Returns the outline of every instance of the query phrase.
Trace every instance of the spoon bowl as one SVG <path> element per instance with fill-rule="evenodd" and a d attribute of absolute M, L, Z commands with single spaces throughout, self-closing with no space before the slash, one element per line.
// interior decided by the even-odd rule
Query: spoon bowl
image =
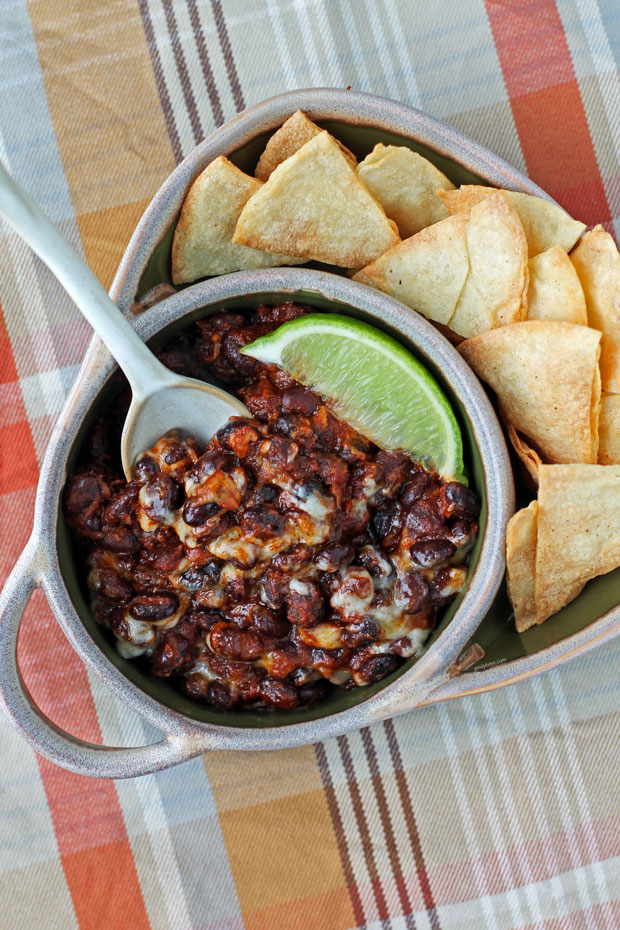
<path fill-rule="evenodd" d="M 142 341 L 95 276 L 28 195 L 17 185 L 0 163 L 0 213 L 50 269 L 110 351 L 127 377 L 132 390 L 132 401 L 123 429 L 121 445 L 121 458 L 126 477 L 130 480 L 135 459 L 173 428 L 190 435 L 203 445 L 233 416 L 249 416 L 246 407 L 234 397 L 218 387 L 175 374 L 163 366 Z"/>
<path fill-rule="evenodd" d="M 194 437 L 198 443 L 204 446 L 219 428 L 227 422 L 231 416 L 247 417 L 251 414 L 240 401 L 213 385 L 193 379 L 174 376 L 167 385 L 143 397 L 135 392 L 124 424 L 121 440 L 121 457 L 126 477 L 130 480 L 134 463 L 141 453 L 150 448 L 166 433 L 174 428 Z"/>

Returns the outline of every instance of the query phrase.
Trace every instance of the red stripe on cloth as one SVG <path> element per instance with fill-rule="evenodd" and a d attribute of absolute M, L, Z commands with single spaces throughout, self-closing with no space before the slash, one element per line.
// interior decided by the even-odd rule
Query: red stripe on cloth
<path fill-rule="evenodd" d="M 65 771 L 44 759 L 39 759 L 39 766 L 64 870 L 81 930 L 117 930 L 120 925 L 135 930 L 147 930 L 150 926 L 118 796 L 113 782 L 83 777 Z M 26 682 L 37 703 L 61 728 L 92 742 L 101 742 L 101 734 L 85 667 L 68 643 L 39 591 L 34 593 L 19 641 L 19 658 Z"/>
<path fill-rule="evenodd" d="M 79 776 L 65 771 L 39 757 L 39 766 L 66 878 L 81 930 L 118 930 L 119 925 L 144 930 L 150 927 L 118 797 L 113 783 Z M 52 720 L 67 731 L 92 742 L 101 742 L 101 734 L 85 667 L 64 637 L 41 592 L 36 591 L 30 601 L 22 625 L 18 646 L 19 661 L 26 683 L 37 703 Z M 16 515 L 15 525 L 21 528 L 26 512 L 17 517 L 18 509 L 38 479 L 37 459 L 22 397 L 20 393 L 12 399 L 18 407 L 19 420 L 0 428 L 0 491 L 3 505 Z M 0 378 L 5 384 L 19 381 L 14 354 L 0 311 Z M 14 563 L 25 541 L 21 533 L 13 531 L 3 535 L 3 553 Z"/>
<path fill-rule="evenodd" d="M 557 8 L 553 0 L 517 0 L 509 4 L 495 0 L 484 0 L 529 176 L 573 215 L 589 225 L 610 220 L 611 216 L 567 42 Z"/>
<path fill-rule="evenodd" d="M 3 392 L 5 401 L 10 399 L 12 409 L 9 423 L 4 421 L 0 430 L 0 494 L 10 494 L 35 485 L 38 479 L 38 467 L 35 449 L 18 380 L 18 373 L 11 345 L 0 304 L 0 383 L 5 386 Z"/>
<path fill-rule="evenodd" d="M 22 421 L 11 424 L 0 429 L 0 494 L 9 494 L 30 487 L 38 481 L 38 468 L 34 444 L 28 422 Z"/>

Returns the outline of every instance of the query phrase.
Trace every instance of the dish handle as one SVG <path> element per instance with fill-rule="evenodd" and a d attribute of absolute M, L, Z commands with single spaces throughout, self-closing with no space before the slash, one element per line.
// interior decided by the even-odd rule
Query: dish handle
<path fill-rule="evenodd" d="M 0 594 L 0 704 L 14 727 L 30 744 L 35 750 L 55 764 L 78 774 L 102 778 L 122 778 L 139 776 L 164 769 L 199 755 L 207 748 L 200 736 L 167 734 L 163 740 L 149 745 L 136 747 L 111 747 L 92 743 L 76 738 L 53 723 L 37 705 L 22 679 L 17 658 L 17 645 L 20 623 L 31 594 L 36 587 L 45 588 L 41 567 L 42 559 L 32 538 L 8 578 Z"/>

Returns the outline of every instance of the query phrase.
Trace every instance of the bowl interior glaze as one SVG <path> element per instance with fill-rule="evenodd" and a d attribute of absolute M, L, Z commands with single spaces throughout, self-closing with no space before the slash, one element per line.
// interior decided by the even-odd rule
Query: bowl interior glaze
<path fill-rule="evenodd" d="M 470 669 L 474 671 L 535 654 L 581 631 L 620 603 L 620 569 L 589 582 L 579 597 L 540 626 L 536 626 L 521 634 L 516 633 L 512 609 L 503 584 L 493 605 L 470 642 L 480 644 L 486 655 Z M 468 183 L 487 183 L 459 163 L 410 138 L 370 126 L 353 125 L 341 120 L 318 120 L 319 124 L 329 131 L 353 151 L 358 158 L 363 158 L 378 143 L 404 145 L 426 157 L 445 173 L 457 185 Z M 163 282 L 170 284 L 170 255 L 174 225 L 163 237 L 153 252 L 142 276 L 137 296 L 143 295 L 153 287 Z M 228 156 L 242 170 L 252 174 L 258 159 L 271 132 L 261 134 Z M 519 480 L 520 465 L 511 450 L 511 456 L 516 480 L 517 508 L 527 505 L 532 496 Z M 330 266 L 329 272 L 339 271 Z M 312 267 L 322 267 L 313 262 Z"/>
<path fill-rule="evenodd" d="M 116 651 L 112 637 L 94 619 L 88 604 L 88 592 L 75 556 L 74 544 L 61 512 L 59 516 L 57 542 L 60 569 L 69 594 L 84 625 L 99 647 L 113 664 L 142 691 L 174 710 L 196 720 L 236 727 L 264 727 L 309 721 L 345 710 L 363 701 L 397 679 L 414 664 L 417 658 L 408 660 L 390 676 L 373 685 L 347 692 L 336 688 L 323 702 L 308 710 L 276 711 L 250 710 L 223 712 L 189 699 L 167 681 L 148 674 L 136 662 L 123 659 Z M 487 514 L 483 465 L 465 409 L 447 383 L 441 371 L 409 341 L 385 324 L 384 330 L 396 338 L 432 372 L 446 393 L 459 420 L 463 435 L 465 460 L 470 484 L 481 498 L 482 507 L 478 540 L 470 556 L 468 583 L 478 562 Z M 256 306 L 260 303 L 276 304 L 292 295 L 273 293 L 225 301 L 189 314 L 163 330 L 149 342 L 154 349 L 195 320 L 223 309 L 234 310 Z M 67 466 L 69 475 L 75 468 L 86 433 L 96 418 L 113 400 L 122 383 L 122 375 L 116 373 L 99 393 L 72 447 Z M 349 305 L 327 300 L 314 292 L 300 292 L 293 298 L 324 312 L 342 313 L 366 320 L 375 326 L 380 326 L 376 319 Z M 440 624 L 428 640 L 421 654 L 433 643 L 451 620 L 465 594 L 467 585 L 442 616 Z"/>

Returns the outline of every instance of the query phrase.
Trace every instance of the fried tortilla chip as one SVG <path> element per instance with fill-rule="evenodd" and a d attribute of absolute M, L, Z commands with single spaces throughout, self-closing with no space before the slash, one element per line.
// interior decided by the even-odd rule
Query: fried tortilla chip
<path fill-rule="evenodd" d="M 300 263 L 299 258 L 278 254 L 272 254 L 232 243 L 232 236 L 239 216 L 247 200 L 262 186 L 260 182 L 246 175 L 224 157 L 220 156 L 207 166 L 192 184 L 185 199 L 175 231 L 172 247 L 172 279 L 175 284 L 190 282 L 202 277 L 229 273 L 234 271 Z"/>
<path fill-rule="evenodd" d="M 530 505 L 514 514 L 507 525 L 506 538 L 506 561 L 508 594 L 514 610 L 517 632 L 523 632 L 536 623 L 535 591 L 535 574 L 537 543 L 537 529 L 538 503 L 534 500 Z"/>
<path fill-rule="evenodd" d="M 267 182 L 247 202 L 240 215 L 232 242 L 261 250 L 295 255 L 306 260 L 315 260 L 348 268 L 359 268 L 376 258 L 400 240 L 396 227 L 363 185 L 331 136 L 326 132 L 321 132 L 275 169 Z"/>
<path fill-rule="evenodd" d="M 547 461 L 557 463 L 593 463 L 597 462 L 598 434 L 597 426 L 600 397 L 600 378 L 598 370 L 600 334 L 592 329 L 558 321 L 533 321 L 516 323 L 496 329 L 467 340 L 457 348 L 480 377 L 494 389 L 506 420 L 534 443 Z"/>
<path fill-rule="evenodd" d="M 437 323 L 446 324 L 457 334 L 466 337 L 522 317 L 524 292 L 527 286 L 527 256 L 525 240 L 517 217 L 501 196 L 487 198 L 472 209 L 470 216 L 457 215 L 438 222 L 398 245 L 356 274 L 354 279 L 383 290 Z"/>
<path fill-rule="evenodd" d="M 536 620 L 540 624 L 575 598 L 590 579 L 608 572 L 620 566 L 620 465 L 542 465 L 539 472 L 538 523 L 535 581 Z"/>
<path fill-rule="evenodd" d="M 600 367 L 603 390 L 614 393 L 620 393 L 620 256 L 613 237 L 599 225 L 585 235 L 570 257 L 579 277 L 585 295 L 588 321 L 588 325 L 603 332 Z"/>
<path fill-rule="evenodd" d="M 599 464 L 620 464 L 620 394 L 604 394 L 601 399 L 599 422 L 599 441 L 598 460 Z"/>
<path fill-rule="evenodd" d="M 448 216 L 448 211 L 437 193 L 438 189 L 454 189 L 453 185 L 446 176 L 429 161 L 405 146 L 388 146 L 378 143 L 373 150 L 357 167 L 358 176 L 385 211 L 388 217 L 397 224 L 401 237 L 405 239 Z"/>
<path fill-rule="evenodd" d="M 529 261 L 528 319 L 559 320 L 586 326 L 587 320 L 585 297 L 577 273 L 566 251 L 557 245 L 533 257 Z"/>
<path fill-rule="evenodd" d="M 575 220 L 555 203 L 532 195 L 506 190 L 501 190 L 521 220 L 527 241 L 529 258 L 558 245 L 568 253 L 586 227 L 583 223 Z M 474 204 L 490 194 L 495 189 L 478 185 L 463 185 L 459 190 L 438 192 L 441 198 L 451 214 L 470 211 Z"/>
<path fill-rule="evenodd" d="M 452 316 L 469 272 L 469 261 L 467 251 L 467 232 L 468 218 L 455 215 L 423 230 L 416 235 L 397 245 L 355 275 L 354 279 L 386 292 L 434 322 L 446 324 Z"/>
<path fill-rule="evenodd" d="M 468 215 L 467 246 L 470 270 L 453 315 L 448 324 L 453 331 L 467 338 L 493 328 L 524 319 L 526 314 L 528 277 L 527 246 L 522 227 L 517 215 L 501 194 L 492 194 L 478 204 L 474 205 Z"/>
<path fill-rule="evenodd" d="M 538 484 L 538 471 L 541 464 L 542 460 L 538 452 L 528 444 L 511 423 L 506 422 L 506 427 L 509 438 L 515 451 L 531 478 L 536 487 Z"/>
<path fill-rule="evenodd" d="M 298 110 L 271 136 L 260 158 L 255 171 L 255 176 L 265 182 L 278 165 L 298 151 L 303 145 L 322 131 L 319 127 L 308 118 L 306 114 Z M 342 144 L 335 138 L 334 140 L 354 169 L 357 165 L 357 161 L 354 155 Z"/>

